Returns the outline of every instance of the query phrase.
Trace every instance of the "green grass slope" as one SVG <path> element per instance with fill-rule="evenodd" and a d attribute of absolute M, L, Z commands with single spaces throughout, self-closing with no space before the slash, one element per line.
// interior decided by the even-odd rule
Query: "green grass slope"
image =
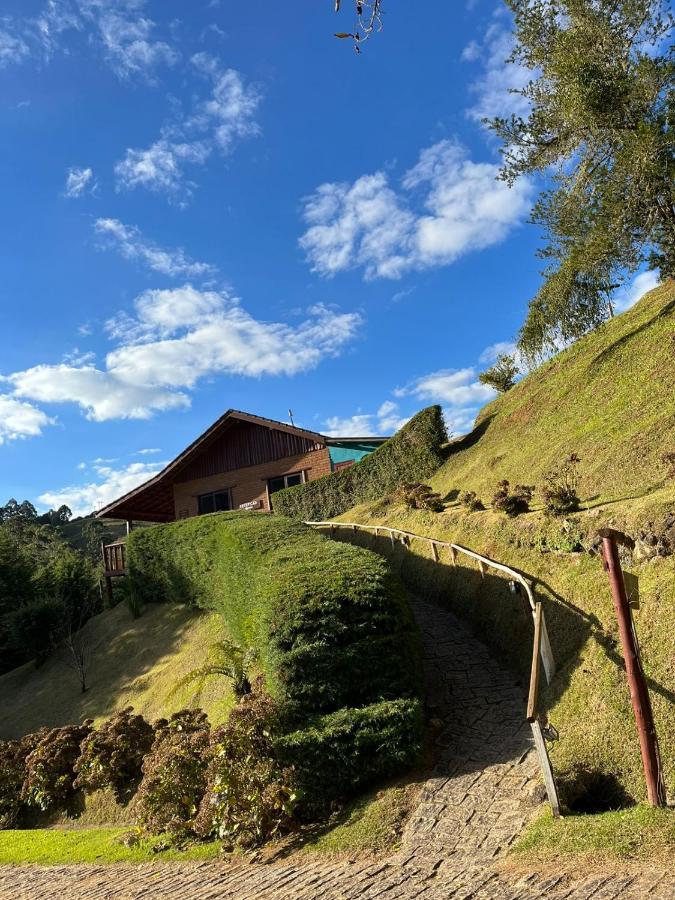
<path fill-rule="evenodd" d="M 640 579 L 641 606 L 635 618 L 659 734 L 664 770 L 671 800 L 675 798 L 675 535 L 670 517 L 675 511 L 675 485 L 660 457 L 675 448 L 675 284 L 671 281 L 644 297 L 634 308 L 613 320 L 564 351 L 482 410 L 475 433 L 452 445 L 447 460 L 429 481 L 448 501 L 443 514 L 407 510 L 388 498 L 355 507 L 343 515 L 345 521 L 382 523 L 460 543 L 521 570 L 534 581 L 536 593 L 543 602 L 558 672 L 544 698 L 550 719 L 560 732 L 560 740 L 552 746 L 553 765 L 563 785 L 583 766 L 615 801 L 622 791 L 635 800 L 645 799 L 640 757 L 609 587 L 599 557 L 590 553 L 599 527 L 610 524 L 638 538 L 639 552 L 624 562 Z M 509 592 L 505 579 L 489 573 L 484 580 L 471 562 L 434 564 L 427 546 L 414 542 L 411 553 L 397 546 L 395 557 L 409 586 L 454 608 L 526 681 L 530 665 L 532 622 L 523 598 Z M 498 480 L 541 485 L 543 473 L 573 451 L 580 455 L 582 511 L 564 520 L 546 518 L 536 493 L 531 512 L 512 520 L 492 509 L 470 513 L 454 499 L 459 491 L 475 490 L 488 507 Z M 652 535 L 659 536 L 672 555 L 647 555 Z M 388 539 L 379 541 L 381 552 L 391 555 Z M 376 547 L 374 538 L 359 538 Z"/>
<path fill-rule="evenodd" d="M 202 706 L 214 723 L 223 721 L 232 702 L 232 695 L 228 679 L 215 677 L 207 679 L 202 687 L 197 683 L 188 684 L 176 691 L 175 686 L 183 676 L 203 665 L 209 646 L 225 636 L 222 618 L 215 613 L 199 612 L 184 606 L 161 604 L 148 605 L 140 618 L 134 619 L 123 603 L 93 618 L 85 627 L 92 656 L 89 668 L 89 689 L 82 695 L 75 673 L 67 664 L 66 657 L 56 654 L 37 670 L 31 662 L 0 677 L 0 739 L 20 736 L 44 725 L 55 726 L 78 722 L 87 717 L 97 720 L 105 719 L 118 709 L 130 705 L 149 719 L 165 716 L 186 706 Z"/>

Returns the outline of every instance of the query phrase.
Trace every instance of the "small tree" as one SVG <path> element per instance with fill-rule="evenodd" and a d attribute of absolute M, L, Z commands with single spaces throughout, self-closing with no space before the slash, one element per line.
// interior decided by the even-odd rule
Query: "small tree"
<path fill-rule="evenodd" d="M 481 383 L 491 387 L 502 393 L 511 389 L 515 384 L 515 378 L 521 372 L 513 355 L 502 354 L 498 356 L 494 366 L 479 374 L 479 380 Z"/>

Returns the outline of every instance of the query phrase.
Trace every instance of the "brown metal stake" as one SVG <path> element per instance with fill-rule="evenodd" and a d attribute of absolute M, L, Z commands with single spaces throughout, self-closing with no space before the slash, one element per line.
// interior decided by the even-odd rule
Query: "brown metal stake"
<path fill-rule="evenodd" d="M 630 539 L 614 529 L 606 528 L 599 531 L 602 541 L 604 566 L 609 576 L 611 591 L 617 617 L 630 694 L 639 737 L 641 753 L 647 788 L 648 802 L 652 807 L 666 807 L 665 790 L 661 774 L 658 744 L 648 689 L 642 668 L 617 548 L 617 541 L 630 545 Z"/>

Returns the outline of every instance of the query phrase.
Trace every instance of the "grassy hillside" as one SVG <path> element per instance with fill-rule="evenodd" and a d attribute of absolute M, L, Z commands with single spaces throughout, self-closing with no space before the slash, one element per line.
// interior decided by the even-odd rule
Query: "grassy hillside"
<path fill-rule="evenodd" d="M 222 618 L 214 613 L 204 613 L 182 606 L 163 604 L 148 605 L 140 618 L 134 620 L 125 605 L 121 604 L 94 617 L 85 627 L 92 650 L 92 660 L 89 671 L 90 688 L 82 695 L 75 674 L 67 665 L 64 657 L 51 657 L 39 670 L 29 663 L 0 677 L 0 739 L 19 736 L 45 725 L 57 726 L 80 721 L 84 718 L 105 719 L 115 710 L 130 705 L 149 719 L 165 716 L 186 706 L 202 706 L 214 722 L 223 721 L 232 701 L 228 679 L 209 678 L 200 692 L 198 684 L 187 685 L 174 693 L 174 687 L 181 677 L 201 666 L 210 645 L 225 636 Z"/>
<path fill-rule="evenodd" d="M 608 523 L 638 538 L 638 552 L 624 561 L 640 578 L 641 608 L 634 614 L 658 728 L 665 772 L 671 799 L 675 798 L 675 550 L 675 479 L 669 478 L 661 454 L 675 449 L 675 284 L 670 282 L 646 296 L 640 303 L 563 352 L 482 410 L 475 433 L 452 445 L 448 459 L 429 482 L 448 502 L 443 514 L 407 510 L 388 499 L 356 507 L 343 516 L 344 520 L 383 523 L 461 543 L 522 570 L 533 579 L 545 610 L 559 673 L 546 696 L 550 718 L 561 734 L 552 751 L 553 765 L 563 781 L 583 765 L 601 793 L 645 798 L 639 753 L 607 579 L 597 555 L 590 554 L 598 528 Z M 454 607 L 522 676 L 527 676 L 533 627 L 522 597 L 511 595 L 504 580 L 491 574 L 483 580 L 473 567 L 433 564 L 425 547 L 413 543 L 413 554 L 398 548 L 395 555 L 408 584 Z M 470 513 L 455 500 L 459 491 L 475 490 L 488 507 L 498 480 L 540 485 L 543 473 L 573 451 L 580 455 L 582 511 L 564 520 L 546 518 L 537 493 L 530 512 L 512 520 L 491 509 Z M 658 541 L 663 555 L 653 554 L 653 541 Z M 389 553 L 388 541 L 381 541 L 382 552 Z"/>

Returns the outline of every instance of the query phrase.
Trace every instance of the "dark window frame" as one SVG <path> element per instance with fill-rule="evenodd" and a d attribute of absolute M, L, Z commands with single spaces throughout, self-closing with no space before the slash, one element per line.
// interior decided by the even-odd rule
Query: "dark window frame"
<path fill-rule="evenodd" d="M 231 511 L 233 507 L 232 504 L 232 495 L 231 488 L 228 487 L 198 495 L 197 494 L 198 515 L 205 515 L 213 512 L 226 511 Z M 220 495 L 227 495 L 227 509 L 216 508 L 216 502 L 215 498 Z M 203 502 L 208 498 L 213 498 L 213 509 L 202 509 Z"/>

